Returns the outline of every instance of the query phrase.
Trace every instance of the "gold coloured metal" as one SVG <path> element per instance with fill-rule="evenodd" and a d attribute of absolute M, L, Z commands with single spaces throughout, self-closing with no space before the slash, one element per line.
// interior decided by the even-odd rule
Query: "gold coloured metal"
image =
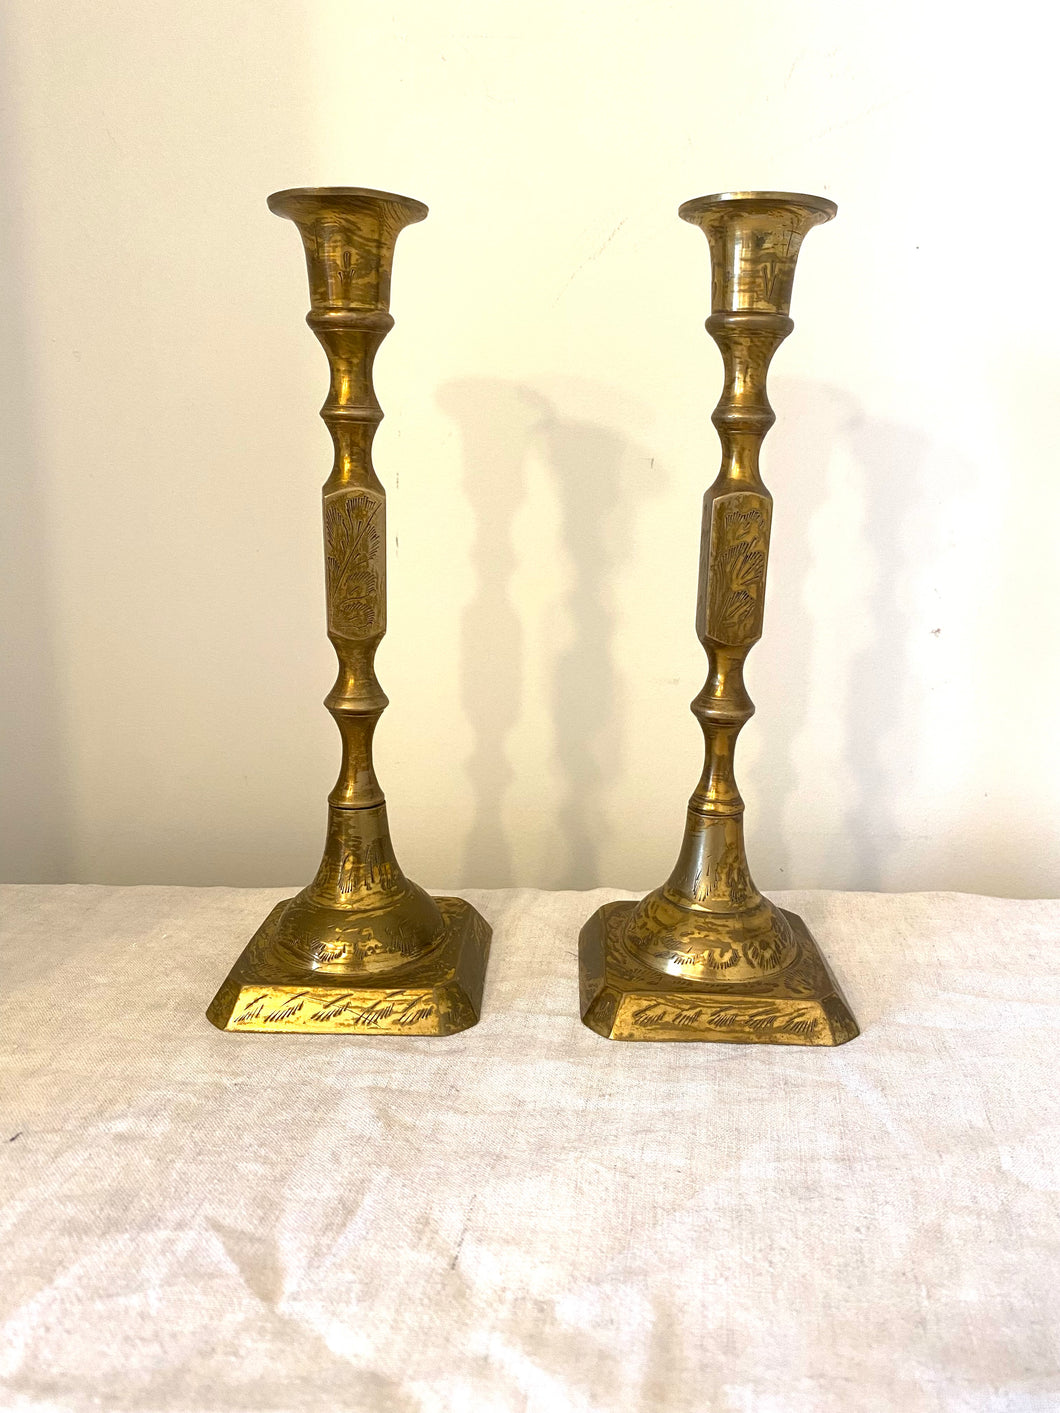
<path fill-rule="evenodd" d="M 740 192 L 703 197 L 683 204 L 678 214 L 706 232 L 712 260 L 712 313 L 705 326 L 721 350 L 725 372 L 723 395 L 712 417 L 722 445 L 722 469 L 704 499 L 696 631 L 708 657 L 708 681 L 691 706 L 705 733 L 704 772 L 690 802 L 679 859 L 668 881 L 641 901 L 605 903 L 580 933 L 580 991 L 583 1023 L 605 1037 L 627 1040 L 700 1040 L 817 1045 L 838 1045 L 858 1035 L 857 1024 L 803 920 L 763 898 L 750 876 L 744 848 L 742 802 L 732 770 L 736 736 L 755 710 L 742 680 L 745 657 L 761 636 L 772 499 L 759 474 L 759 447 L 775 419 L 765 389 L 771 356 L 794 327 L 788 313 L 798 252 L 807 231 L 835 216 L 836 206 L 825 198 L 778 192 Z"/>
<path fill-rule="evenodd" d="M 428 215 L 426 205 L 404 197 L 360 188 L 284 190 L 268 198 L 269 209 L 296 222 L 306 251 L 311 307 L 307 320 L 330 360 L 331 386 L 321 413 L 335 443 L 334 465 L 322 489 L 328 635 L 338 656 L 338 677 L 325 702 L 343 738 L 340 776 L 331 794 L 324 856 L 312 884 L 274 909 L 243 952 L 208 1009 L 207 1016 L 221 1030 L 449 1035 L 478 1021 L 491 932 L 472 906 L 457 898 L 432 898 L 403 875 L 392 847 L 383 793 L 374 772 L 372 745 L 376 725 L 388 701 L 375 676 L 374 659 L 386 627 L 386 556 L 385 493 L 372 465 L 371 446 L 381 414 L 371 376 L 375 353 L 393 324 L 389 311 L 392 260 L 398 232 Z"/>

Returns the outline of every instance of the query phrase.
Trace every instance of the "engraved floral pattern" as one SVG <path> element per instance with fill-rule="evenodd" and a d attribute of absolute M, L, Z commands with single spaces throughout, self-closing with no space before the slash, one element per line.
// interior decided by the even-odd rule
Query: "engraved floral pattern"
<path fill-rule="evenodd" d="M 769 502 L 763 497 L 751 494 L 739 494 L 719 498 L 713 506 L 710 545 L 708 632 L 711 637 L 725 644 L 749 644 L 761 635 L 769 534 Z"/>
<path fill-rule="evenodd" d="M 324 514 L 330 625 L 334 631 L 354 637 L 368 637 L 381 630 L 383 585 L 382 558 L 385 548 L 381 527 L 383 503 L 377 498 L 359 494 L 332 498 L 326 502 Z"/>

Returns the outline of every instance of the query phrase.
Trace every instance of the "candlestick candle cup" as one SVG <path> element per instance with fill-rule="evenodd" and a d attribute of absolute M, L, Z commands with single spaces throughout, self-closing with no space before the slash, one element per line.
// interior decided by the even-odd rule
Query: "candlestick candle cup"
<path fill-rule="evenodd" d="M 394 855 L 383 794 L 373 768 L 373 735 L 388 700 L 375 676 L 374 659 L 386 626 L 386 552 L 385 493 L 372 464 L 371 442 L 382 415 L 371 380 L 374 355 L 393 323 L 389 310 L 392 259 L 398 232 L 428 215 L 424 204 L 401 196 L 358 188 L 284 190 L 268 198 L 271 211 L 296 222 L 306 251 L 311 307 L 307 320 L 325 350 L 331 370 L 331 388 L 321 413 L 334 441 L 335 463 L 322 491 L 328 635 L 338 656 L 338 677 L 325 702 L 343 738 L 339 779 L 331 794 L 324 856 L 312 884 L 274 909 L 246 947 L 208 1009 L 208 1018 L 222 1030 L 419 1035 L 448 1035 L 477 1023 L 491 936 L 489 926 L 465 900 L 449 897 L 433 898 L 404 876 Z"/>
<path fill-rule="evenodd" d="M 752 192 L 707 196 L 682 205 L 679 215 L 705 230 L 712 262 L 712 314 L 705 325 L 724 357 L 724 391 L 712 419 L 722 443 L 722 469 L 704 499 L 696 631 L 708 657 L 708 681 L 691 705 L 705 735 L 705 767 L 689 805 L 681 852 L 668 882 L 638 903 L 614 902 L 599 908 L 580 933 L 580 995 L 583 1023 L 607 1038 L 631 1040 L 690 1040 L 819 1045 L 838 1045 L 858 1035 L 857 1023 L 803 920 L 766 899 L 752 881 L 744 849 L 743 804 L 732 770 L 736 738 L 754 709 L 743 682 L 743 661 L 761 635 L 773 499 L 759 476 L 760 444 L 775 419 L 765 390 L 771 356 L 794 327 L 788 313 L 796 263 L 802 241 L 811 228 L 834 217 L 837 207 L 827 199 L 790 193 Z"/>

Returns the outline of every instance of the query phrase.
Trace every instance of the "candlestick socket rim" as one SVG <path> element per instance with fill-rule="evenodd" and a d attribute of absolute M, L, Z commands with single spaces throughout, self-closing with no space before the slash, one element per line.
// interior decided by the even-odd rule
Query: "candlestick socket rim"
<path fill-rule="evenodd" d="M 429 212 L 428 206 L 419 200 L 400 194 L 376 189 L 347 186 L 330 186 L 282 189 L 267 197 L 269 210 L 282 217 L 298 219 L 313 214 L 321 207 L 329 204 L 372 205 L 386 204 L 400 206 L 406 214 L 406 223 L 411 224 L 425 219 Z"/>
<path fill-rule="evenodd" d="M 737 208 L 752 212 L 780 205 L 799 210 L 815 218 L 814 225 L 834 219 L 838 210 L 837 204 L 829 198 L 802 193 L 779 191 L 728 191 L 690 199 L 679 207 L 678 214 L 681 219 L 694 223 L 704 214 Z"/>

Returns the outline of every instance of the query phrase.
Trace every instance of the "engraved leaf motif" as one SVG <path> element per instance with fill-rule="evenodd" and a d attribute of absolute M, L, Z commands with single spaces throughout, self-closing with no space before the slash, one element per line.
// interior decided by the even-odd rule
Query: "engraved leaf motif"
<path fill-rule="evenodd" d="M 766 558 L 764 551 L 747 542 L 729 547 L 724 553 L 722 559 L 729 583 L 733 589 L 752 590 L 758 588 L 765 574 Z"/>
<path fill-rule="evenodd" d="M 344 993 L 321 1007 L 312 1017 L 313 1022 L 327 1022 L 349 1011 L 354 1003 L 353 999 L 354 993 Z"/>
<path fill-rule="evenodd" d="M 328 503 L 325 509 L 325 531 L 331 616 L 336 630 L 364 637 L 376 630 L 382 595 L 382 580 L 377 567 L 383 547 L 377 520 L 381 502 L 366 496 L 346 496 Z"/>
<path fill-rule="evenodd" d="M 753 937 L 747 940 L 745 948 L 747 957 L 752 965 L 768 969 L 778 965 L 781 957 L 779 946 L 775 939 L 771 938 L 760 940 Z"/>
<path fill-rule="evenodd" d="M 417 1010 L 400 1017 L 399 1024 L 405 1026 L 411 1026 L 429 1018 L 432 1014 L 433 1006 L 429 1003 L 420 1006 Z"/>
<path fill-rule="evenodd" d="M 715 601 L 715 630 L 729 636 L 742 636 L 755 630 L 757 622 L 759 596 L 764 579 L 766 564 L 766 553 L 749 542 L 740 542 L 724 549 L 716 560 Z"/>
<path fill-rule="evenodd" d="M 258 1018 L 261 1014 L 267 993 L 262 993 L 247 1004 L 244 1010 L 236 1019 L 237 1024 L 245 1023 Z"/>
<path fill-rule="evenodd" d="M 269 1012 L 265 1017 L 266 1023 L 279 1023 L 291 1019 L 301 1011 L 306 1002 L 306 993 L 302 992 L 293 996 L 283 1005 Z"/>

